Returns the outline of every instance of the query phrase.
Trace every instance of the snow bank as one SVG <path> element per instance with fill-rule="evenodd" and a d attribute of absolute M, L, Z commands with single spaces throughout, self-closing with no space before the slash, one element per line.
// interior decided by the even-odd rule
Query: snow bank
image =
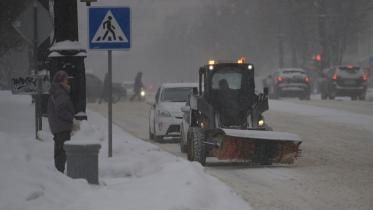
<path fill-rule="evenodd" d="M 44 141 L 33 140 L 33 107 L 29 96 L 13 96 L 6 92 L 0 92 L 0 113 L 1 117 L 0 126 L 0 209 L 9 210 L 29 209 L 46 210 L 61 210 L 138 209 L 157 209 L 161 210 L 174 209 L 212 209 L 216 210 L 237 209 L 250 209 L 252 208 L 228 187 L 213 177 L 206 174 L 203 167 L 196 163 L 191 163 L 183 159 L 161 151 L 159 147 L 142 141 L 131 136 L 113 125 L 113 158 L 107 158 L 107 120 L 96 113 L 88 111 L 88 121 L 83 121 L 80 126 L 80 131 L 74 134 L 70 143 L 89 142 L 99 142 L 102 146 L 100 153 L 99 167 L 100 185 L 96 186 L 88 185 L 86 181 L 81 179 L 74 180 L 60 173 L 54 168 L 53 157 L 53 143 L 51 135 L 46 131 L 40 133 Z M 4 120 L 4 116 L 9 116 L 8 120 Z"/>

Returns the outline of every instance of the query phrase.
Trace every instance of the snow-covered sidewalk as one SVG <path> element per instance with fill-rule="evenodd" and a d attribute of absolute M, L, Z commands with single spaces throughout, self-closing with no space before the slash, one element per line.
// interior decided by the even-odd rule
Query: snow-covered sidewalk
<path fill-rule="evenodd" d="M 87 210 L 118 209 L 161 210 L 212 209 L 216 210 L 237 209 L 251 209 L 250 205 L 228 187 L 217 179 L 205 173 L 203 168 L 197 163 L 192 163 L 162 151 L 156 146 L 133 137 L 115 126 L 113 128 L 113 158 L 107 158 L 107 151 L 106 130 L 107 120 L 95 112 L 88 112 L 89 122 L 82 122 L 80 131 L 73 137 L 72 141 L 85 140 L 100 142 L 102 146 L 100 153 L 99 167 L 100 185 L 90 185 L 83 179 L 72 179 L 60 173 L 54 168 L 53 157 L 53 142 L 52 137 L 47 130 L 41 133 L 43 141 L 34 140 L 33 125 L 33 107 L 29 96 L 13 96 L 8 92 L 0 91 L 0 210 L 10 210 L 31 209 L 40 210 Z"/>

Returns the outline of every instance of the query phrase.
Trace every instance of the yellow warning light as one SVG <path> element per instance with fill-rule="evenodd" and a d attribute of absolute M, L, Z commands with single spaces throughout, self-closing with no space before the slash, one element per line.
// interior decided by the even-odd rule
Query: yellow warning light
<path fill-rule="evenodd" d="M 214 65 L 215 64 L 215 60 L 209 60 L 208 63 L 210 65 Z"/>
<path fill-rule="evenodd" d="M 239 64 L 241 64 L 245 63 L 245 59 L 246 58 L 242 57 L 238 59 L 237 62 Z"/>

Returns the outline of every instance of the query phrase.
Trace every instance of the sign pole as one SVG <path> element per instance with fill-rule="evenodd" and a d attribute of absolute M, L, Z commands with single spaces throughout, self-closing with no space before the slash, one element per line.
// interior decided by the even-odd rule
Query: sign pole
<path fill-rule="evenodd" d="M 112 157 L 112 50 L 108 50 L 108 74 L 109 82 L 108 82 L 110 86 L 108 90 L 109 90 L 108 97 L 108 144 L 109 142 L 108 149 L 108 156 L 111 157 Z"/>
<path fill-rule="evenodd" d="M 89 49 L 94 50 L 107 50 L 108 54 L 108 70 L 107 74 L 108 80 L 106 83 L 109 83 L 108 92 L 108 155 L 109 158 L 113 156 L 112 147 L 113 147 L 112 132 L 112 60 L 112 50 L 130 49 L 131 45 L 131 41 L 130 8 L 126 7 L 98 7 L 94 8 L 89 8 L 88 14 L 89 24 L 89 32 L 88 36 L 89 44 Z M 94 0 L 80 0 L 86 2 Z"/>
<path fill-rule="evenodd" d="M 35 76 L 37 76 L 37 72 L 38 54 L 38 11 L 37 5 L 34 1 L 33 6 L 33 18 L 34 22 L 33 26 L 33 68 Z M 35 132 L 36 139 L 39 139 L 38 133 L 40 124 L 40 116 L 39 103 L 41 103 L 39 93 L 36 94 L 38 95 L 34 95 L 35 103 Z M 37 83 L 37 87 L 39 86 Z M 37 82 L 38 84 L 38 79 Z"/>

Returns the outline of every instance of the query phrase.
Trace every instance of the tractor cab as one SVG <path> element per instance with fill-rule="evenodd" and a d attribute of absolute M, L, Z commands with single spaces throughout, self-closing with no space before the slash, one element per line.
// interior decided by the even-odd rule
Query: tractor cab
<path fill-rule="evenodd" d="M 199 71 L 199 96 L 203 98 L 213 109 L 215 113 L 215 127 L 238 127 L 247 128 L 247 117 L 252 111 L 252 109 L 257 100 L 255 93 L 254 69 L 254 65 L 245 63 L 241 58 L 238 62 L 221 62 L 209 61 L 209 64 L 201 67 Z"/>

